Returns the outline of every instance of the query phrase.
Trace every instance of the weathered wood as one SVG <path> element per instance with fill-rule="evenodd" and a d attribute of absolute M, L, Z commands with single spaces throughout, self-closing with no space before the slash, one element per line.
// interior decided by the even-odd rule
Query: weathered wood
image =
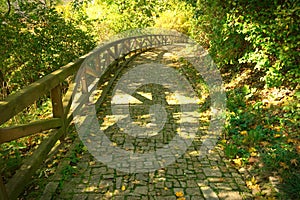
<path fill-rule="evenodd" d="M 64 108 L 63 104 L 62 95 L 61 84 L 59 84 L 51 90 L 50 94 L 52 102 L 52 109 L 53 117 L 60 118 L 62 123 L 61 129 L 63 130 L 64 134 L 63 133 L 61 140 L 62 138 L 63 140 L 67 133 L 66 121 L 64 112 Z"/>
<path fill-rule="evenodd" d="M 42 142 L 38 148 L 33 154 L 33 155 L 25 159 L 23 163 L 24 163 L 16 173 L 9 181 L 6 185 L 8 196 L 10 200 L 15 200 L 24 190 L 32 178 L 32 176 L 40 166 L 43 162 L 52 148 L 60 137 L 62 136 L 64 131 L 61 127 L 59 130 L 55 130 L 50 133 L 50 137 Z"/>
<path fill-rule="evenodd" d="M 7 128 L 0 128 L 0 144 L 14 140 L 23 137 L 27 136 L 47 130 L 57 128 L 62 126 L 62 122 L 60 118 L 53 118 L 51 119 L 41 120 L 27 124 L 23 125 L 15 126 Z"/>
<path fill-rule="evenodd" d="M 0 174 L 0 199 L 3 200 L 8 200 L 8 196 L 5 186 L 3 182 L 3 180 Z"/>
<path fill-rule="evenodd" d="M 9 96 L 3 101 L 1 102 L 0 107 L 0 124 L 2 124 L 21 111 L 29 105 L 30 105 L 46 93 L 66 79 L 69 76 L 78 70 L 85 58 L 91 54 L 88 54 L 78 59 L 76 62 L 70 63 L 58 70 L 52 73 L 33 83 L 27 87 L 21 90 L 20 91 Z"/>
<path fill-rule="evenodd" d="M 62 103 L 63 101 L 64 113 L 64 114 L 65 119 L 70 111 L 70 108 L 72 104 L 72 95 L 75 87 L 75 83 L 73 82 L 69 84 L 69 87 L 64 97 L 63 96 L 63 100 Z M 67 123 L 66 126 L 68 125 Z"/>
<path fill-rule="evenodd" d="M 53 117 L 62 118 L 64 114 L 64 110 L 62 100 L 62 96 L 61 85 L 59 84 L 51 90 L 51 94 L 50 94 L 52 102 L 52 107 Z"/>

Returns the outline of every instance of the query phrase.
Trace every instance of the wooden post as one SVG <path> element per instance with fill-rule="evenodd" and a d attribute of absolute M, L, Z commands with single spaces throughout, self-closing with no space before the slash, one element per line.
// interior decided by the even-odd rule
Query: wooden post
<path fill-rule="evenodd" d="M 53 117 L 56 118 L 61 118 L 62 121 L 63 135 L 61 139 L 63 139 L 66 135 L 66 129 L 65 125 L 66 119 L 64 113 L 64 109 L 62 99 L 62 93 L 61 86 L 59 83 L 59 85 L 52 89 L 51 92 L 52 107 Z"/>
<path fill-rule="evenodd" d="M 0 199 L 3 200 L 8 200 L 8 196 L 5 185 L 4 184 L 2 178 L 2 176 L 0 176 Z"/>

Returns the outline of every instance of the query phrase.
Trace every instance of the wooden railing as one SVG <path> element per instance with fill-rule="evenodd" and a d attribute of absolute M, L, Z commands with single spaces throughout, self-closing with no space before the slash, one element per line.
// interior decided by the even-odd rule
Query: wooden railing
<path fill-rule="evenodd" d="M 0 125 L 6 122 L 32 104 L 44 95 L 50 94 L 52 105 L 52 118 L 48 119 L 40 120 L 26 124 L 4 128 L 0 128 L 0 144 L 37 133 L 48 130 L 49 137 L 43 141 L 31 156 L 25 159 L 24 163 L 12 178 L 5 185 L 0 177 L 0 199 L 16 199 L 23 191 L 32 176 L 42 163 L 52 148 L 58 140 L 64 137 L 67 133 L 68 128 L 72 120 L 72 113 L 71 109 L 73 91 L 76 84 L 74 83 L 70 84 L 67 92 L 63 96 L 62 91 L 62 82 L 78 73 L 78 71 L 84 62 L 89 62 L 87 58 L 95 57 L 97 62 L 93 59 L 93 65 L 87 65 L 90 66 L 81 70 L 81 77 L 83 72 L 89 76 L 101 78 L 99 76 L 109 72 L 109 66 L 117 65 L 120 59 L 128 58 L 128 57 L 151 48 L 178 43 L 187 42 L 182 40 L 182 37 L 177 35 L 162 35 L 155 34 L 151 35 L 144 35 L 120 39 L 110 43 L 104 44 L 93 52 L 81 57 L 76 61 L 69 64 L 35 82 L 16 93 L 9 96 L 4 100 L 0 102 Z M 86 96 L 90 95 L 88 87 L 89 83 L 85 80 L 81 80 L 81 88 L 86 91 Z"/>
<path fill-rule="evenodd" d="M 5 188 L 1 177 L 0 184 L 1 190 L 0 195 L 0 199 L 16 199 L 19 194 L 24 190 L 24 188 L 31 178 L 31 177 L 41 164 L 51 149 L 62 136 L 66 134 L 67 127 L 71 120 L 71 116 L 68 114 L 69 110 L 68 108 L 71 103 L 72 86 L 64 96 L 62 96 L 61 83 L 66 79 L 76 73 L 84 60 L 89 55 L 85 55 L 73 63 L 71 63 L 35 82 L 27 87 L 12 95 L 0 102 L 0 123 L 2 124 L 10 119 L 40 98 L 46 94 L 50 94 L 52 102 L 52 109 L 53 117 L 50 119 L 40 120 L 30 123 L 22 125 L 4 128 L 0 128 L 0 144 L 47 130 L 51 130 L 49 133 L 49 137 L 43 142 L 30 158 L 26 159 L 21 167 L 11 179 L 10 179 Z"/>

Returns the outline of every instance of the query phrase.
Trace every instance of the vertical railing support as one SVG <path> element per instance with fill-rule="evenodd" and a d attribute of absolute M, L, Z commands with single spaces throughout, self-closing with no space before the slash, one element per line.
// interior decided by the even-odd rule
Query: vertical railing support
<path fill-rule="evenodd" d="M 66 117 L 64 113 L 64 110 L 62 98 L 62 89 L 60 83 L 59 85 L 52 89 L 50 94 L 52 102 L 52 109 L 53 117 L 56 118 L 61 118 L 62 121 L 63 135 L 61 139 L 63 139 L 66 135 Z"/>
<path fill-rule="evenodd" d="M 3 182 L 2 176 L 0 176 L 0 199 L 3 200 L 8 200 L 8 195 L 6 189 L 6 188 Z"/>

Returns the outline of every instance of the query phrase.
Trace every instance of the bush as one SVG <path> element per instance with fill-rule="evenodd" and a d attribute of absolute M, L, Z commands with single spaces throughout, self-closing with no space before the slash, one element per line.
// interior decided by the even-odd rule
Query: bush
<path fill-rule="evenodd" d="M 270 87 L 274 86 L 287 85 L 295 87 L 300 80 L 299 59 L 300 54 L 298 49 L 300 36 L 298 23 L 299 19 L 299 8 L 296 1 L 260 1 L 256 0 L 251 2 L 245 1 L 231 1 L 209 0 L 207 1 L 198 1 L 193 23 L 192 35 L 197 39 L 205 46 L 210 48 L 210 52 L 216 62 L 221 68 L 226 65 L 232 65 L 232 67 L 238 67 L 242 65 L 264 72 L 263 80 L 265 81 L 265 85 Z"/>
<path fill-rule="evenodd" d="M 91 36 L 85 32 L 75 27 L 72 22 L 66 22 L 53 8 L 49 8 L 39 3 L 24 3 L 19 5 L 19 10 L 11 12 L 8 16 L 0 18 L 0 39 L 3 43 L 0 47 L 0 56 L 1 60 L 0 67 L 0 77 L 2 98 L 6 97 L 10 93 L 14 92 L 48 74 L 91 50 L 95 46 Z"/>

